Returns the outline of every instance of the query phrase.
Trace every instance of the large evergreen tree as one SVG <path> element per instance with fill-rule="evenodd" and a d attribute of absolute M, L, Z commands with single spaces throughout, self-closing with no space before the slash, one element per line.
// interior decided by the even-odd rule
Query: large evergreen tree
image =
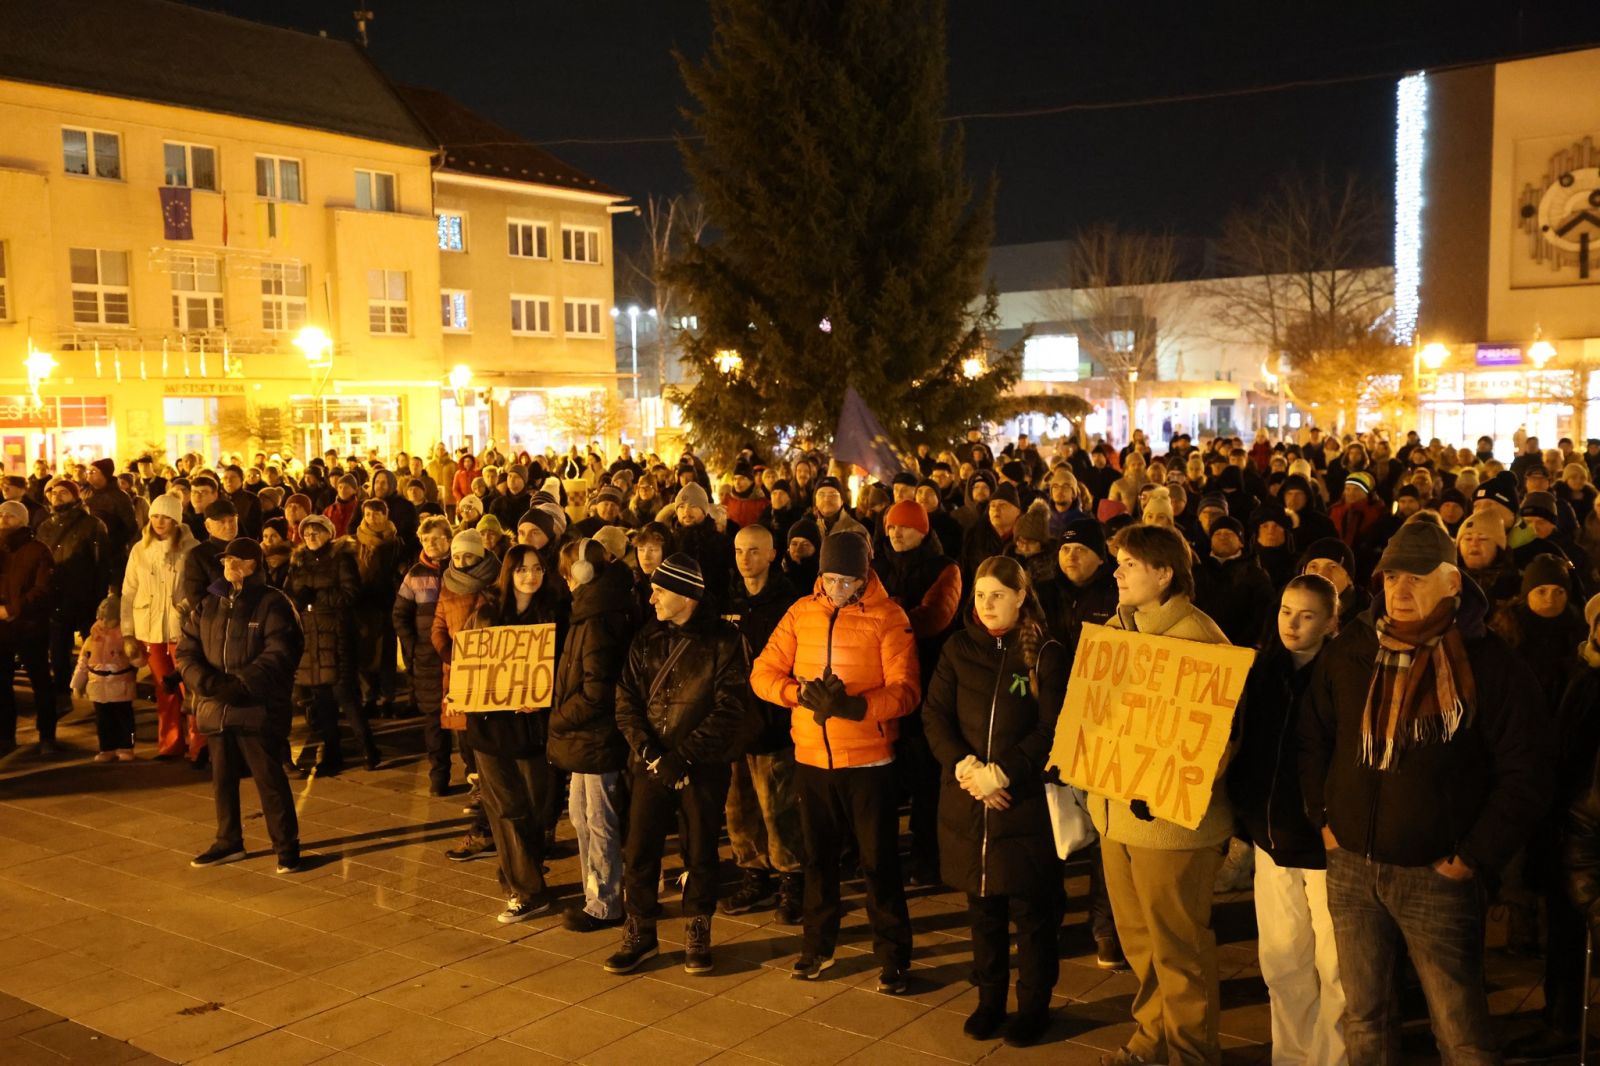
<path fill-rule="evenodd" d="M 997 298 L 983 280 L 992 228 L 992 184 L 977 197 L 963 175 L 961 130 L 943 120 L 946 96 L 943 0 L 713 0 L 714 34 L 708 55 L 700 62 L 678 59 L 695 105 L 687 116 L 699 138 L 683 144 L 685 162 L 707 211 L 708 230 L 669 270 L 701 327 L 683 348 L 698 384 L 678 395 L 698 444 L 724 455 L 748 440 L 770 446 L 789 430 L 830 440 L 846 385 L 854 385 L 902 446 L 918 439 L 948 439 L 985 416 L 1016 379 L 1021 354 L 991 348 Z M 969 378 L 962 366 L 973 355 L 987 359 L 987 372 Z M 738 352 L 738 370 L 726 371 L 727 351 Z"/>

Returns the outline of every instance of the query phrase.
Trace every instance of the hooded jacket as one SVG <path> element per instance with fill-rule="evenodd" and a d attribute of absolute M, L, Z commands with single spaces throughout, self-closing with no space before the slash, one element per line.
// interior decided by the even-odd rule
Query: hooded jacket
<path fill-rule="evenodd" d="M 237 590 L 223 580 L 214 584 L 197 609 L 186 616 L 175 658 L 184 684 L 197 697 L 196 727 L 215 733 L 219 727 L 235 727 L 286 739 L 292 722 L 291 686 L 303 649 L 303 634 L 292 603 L 280 592 L 269 587 L 259 569 Z M 228 692 L 230 679 L 243 688 L 238 694 Z"/>
<path fill-rule="evenodd" d="M 836 610 L 818 578 L 811 595 L 796 602 L 783 616 L 751 670 L 752 689 L 759 698 L 791 709 L 791 728 L 798 763 L 829 769 L 856 767 L 891 759 L 898 730 L 897 720 L 915 710 L 920 698 L 920 672 L 912 630 L 905 612 L 890 599 L 877 575 L 869 572 L 866 587 L 854 602 Z M 867 709 L 861 722 L 831 716 L 818 725 L 811 710 L 799 705 L 799 679 L 817 680 L 830 670 L 842 680 L 849 695 L 865 697 Z"/>
<path fill-rule="evenodd" d="M 1065 694 L 1069 664 L 1062 644 L 1050 638 L 1039 650 L 1036 672 L 1028 670 L 1017 629 L 996 637 L 974 619 L 946 641 L 924 699 L 922 717 L 929 744 L 940 765 L 939 838 L 941 875 L 945 883 L 975 896 L 1013 895 L 1036 896 L 1059 877 L 1060 868 L 1043 783 L 1043 771 L 1053 743 L 1057 717 Z M 968 755 L 998 765 L 1007 778 L 1011 804 L 1006 810 L 993 810 L 973 798 L 956 780 L 954 770 Z"/>
<path fill-rule="evenodd" d="M 299 610 L 304 636 L 304 649 L 295 678 L 297 685 L 315 686 L 353 683 L 355 679 L 353 609 L 360 590 L 360 581 L 353 547 L 347 537 L 327 543 L 316 553 L 303 545 L 294 549 L 284 584 L 284 591 Z"/>
<path fill-rule="evenodd" d="M 197 543 L 190 529 L 180 522 L 175 525 L 172 541 L 162 541 L 148 525 L 130 553 L 121 588 L 121 634 L 149 644 L 176 642 L 181 632 L 182 614 L 177 605 L 187 557 Z"/>
<path fill-rule="evenodd" d="M 1476 869 L 1499 869 L 1522 847 L 1532 820 L 1542 813 L 1550 797 L 1546 737 L 1540 723 L 1544 715 L 1538 683 L 1518 656 L 1483 624 L 1487 605 L 1477 585 L 1464 575 L 1456 625 L 1464 638 L 1478 699 L 1451 740 L 1412 747 L 1392 770 L 1381 771 L 1360 762 L 1360 722 L 1374 672 L 1378 645 L 1375 622 L 1384 612 L 1382 595 L 1327 647 L 1318 663 L 1300 722 L 1300 765 L 1307 815 L 1314 826 L 1328 825 L 1341 847 L 1369 859 L 1402 866 L 1424 866 L 1456 855 Z"/>
<path fill-rule="evenodd" d="M 615 693 L 617 724 L 630 749 L 635 773 L 670 750 L 689 764 L 692 778 L 696 764 L 724 765 L 744 754 L 760 723 L 749 702 L 749 667 L 742 638 L 735 627 L 717 617 L 707 601 L 701 601 L 690 619 L 682 625 L 657 621 L 645 625 L 634 637 Z"/>
<path fill-rule="evenodd" d="M 53 610 L 91 614 L 105 595 L 110 584 L 112 548 L 104 524 L 81 503 L 75 502 L 61 507 L 54 507 L 37 531 L 37 538 L 50 552 L 54 563 L 52 597 Z"/>
<path fill-rule="evenodd" d="M 617 725 L 615 689 L 627 657 L 630 641 L 638 625 L 631 572 L 625 564 L 615 561 L 598 567 L 595 577 L 573 593 L 567 633 L 557 667 L 548 731 L 548 756 L 552 765 L 566 772 L 596 774 L 616 772 L 626 768 L 628 747 Z"/>

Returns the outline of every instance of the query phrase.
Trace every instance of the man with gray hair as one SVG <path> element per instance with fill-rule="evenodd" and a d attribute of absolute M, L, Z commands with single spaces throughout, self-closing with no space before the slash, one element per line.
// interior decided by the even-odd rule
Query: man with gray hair
<path fill-rule="evenodd" d="M 1456 567 L 1453 541 L 1436 523 L 1415 521 L 1399 527 L 1377 564 L 1384 590 L 1327 649 L 1311 681 L 1301 725 L 1301 774 L 1307 813 L 1327 848 L 1329 904 L 1346 995 L 1345 1036 L 1352 1065 L 1400 1061 L 1400 1029 L 1393 975 L 1402 937 L 1420 977 L 1438 1046 L 1447 1063 L 1501 1061 L 1483 984 L 1485 884 L 1519 849 L 1549 800 L 1540 688 L 1520 658 L 1484 625 L 1489 603 L 1477 585 Z"/>

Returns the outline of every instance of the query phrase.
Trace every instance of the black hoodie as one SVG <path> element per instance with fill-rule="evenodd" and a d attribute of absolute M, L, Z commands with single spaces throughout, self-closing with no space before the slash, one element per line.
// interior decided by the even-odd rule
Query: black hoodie
<path fill-rule="evenodd" d="M 567 772 L 597 774 L 621 771 L 626 767 L 627 746 L 616 724 L 615 686 L 621 674 L 631 639 L 639 624 L 631 570 L 620 561 L 599 566 L 593 579 L 573 592 L 568 633 L 557 667 L 554 701 L 550 715 L 548 753 L 552 765 Z"/>

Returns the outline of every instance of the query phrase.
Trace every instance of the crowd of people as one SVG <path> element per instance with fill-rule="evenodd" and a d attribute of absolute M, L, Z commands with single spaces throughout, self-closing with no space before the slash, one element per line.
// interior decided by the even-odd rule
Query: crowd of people
<path fill-rule="evenodd" d="M 1218 1063 L 1220 986 L 1211 907 L 1218 885 L 1250 869 L 1276 1063 L 1398 1062 L 1402 988 L 1420 985 L 1442 1057 L 1452 1064 L 1552 1057 L 1577 1049 L 1587 932 L 1600 923 L 1600 443 L 1477 440 L 1475 449 L 1307 429 L 1291 439 L 1174 436 L 1159 456 L 1139 430 L 1127 444 L 1011 441 L 997 452 L 978 430 L 944 450 L 924 444 L 886 481 L 860 476 L 801 439 L 783 456 L 748 447 L 713 472 L 690 448 L 669 465 L 654 454 L 451 452 L 311 458 L 99 462 L 5 478 L 0 527 L 0 754 L 16 751 L 16 665 L 30 684 L 40 757 L 56 756 L 55 725 L 68 689 L 94 703 L 101 763 L 135 761 L 135 680 L 148 667 L 157 716 L 156 757 L 211 769 L 219 829 L 196 867 L 243 858 L 239 780 L 254 778 L 280 873 L 301 867 L 292 779 L 382 766 L 374 717 L 420 717 L 432 794 L 466 793 L 473 823 L 448 858 L 497 862 L 510 924 L 552 909 L 544 859 L 563 816 L 576 834 L 582 896 L 562 917 L 568 929 L 621 935 L 604 968 L 625 975 L 659 953 L 664 859 L 676 834 L 687 972 L 713 971 L 712 916 L 766 910 L 802 932 L 793 978 L 818 980 L 835 962 L 843 881 L 861 878 L 882 993 L 903 994 L 915 979 L 907 887 L 945 885 L 968 896 L 976 1002 L 965 1033 L 1027 1046 L 1046 1032 L 1066 899 L 1047 766 L 1083 626 L 1094 624 L 1257 651 L 1207 809 L 1195 829 L 1155 816 L 1145 800 L 1079 794 L 1099 839 L 1089 851 L 1088 926 L 1099 966 L 1134 973 L 1133 1035 L 1103 1063 Z M 454 642 L 472 628 L 553 624 L 556 663 L 549 709 L 458 712 L 447 699 Z M 1544 956 L 1543 1025 L 1502 1050 L 1484 987 L 1489 905 L 1505 907 L 1508 949 Z M 720 892 L 724 831 L 740 881 Z M 1009 1012 L 1011 927 L 1016 927 L 1016 1009 Z"/>

